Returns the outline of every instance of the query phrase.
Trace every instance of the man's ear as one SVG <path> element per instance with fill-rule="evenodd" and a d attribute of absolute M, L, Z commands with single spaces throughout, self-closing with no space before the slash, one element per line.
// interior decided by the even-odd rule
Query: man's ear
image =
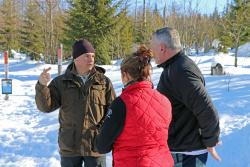
<path fill-rule="evenodd" d="M 161 42 L 160 47 L 161 52 L 165 52 L 166 50 L 166 45 L 162 43 Z"/>

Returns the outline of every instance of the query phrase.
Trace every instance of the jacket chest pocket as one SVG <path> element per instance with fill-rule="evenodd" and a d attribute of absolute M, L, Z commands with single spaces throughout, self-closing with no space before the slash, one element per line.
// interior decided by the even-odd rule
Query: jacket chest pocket
<path fill-rule="evenodd" d="M 63 91 L 62 98 L 62 104 L 63 106 L 67 106 L 71 107 L 75 105 L 79 100 L 80 94 L 80 90 L 77 86 L 77 85 L 72 84 L 68 84 L 64 89 Z"/>
<path fill-rule="evenodd" d="M 105 89 L 105 85 L 99 84 L 101 85 L 92 85 L 90 89 L 90 94 L 91 94 L 90 98 L 91 102 L 96 103 L 94 104 L 104 105 L 106 104 Z"/>

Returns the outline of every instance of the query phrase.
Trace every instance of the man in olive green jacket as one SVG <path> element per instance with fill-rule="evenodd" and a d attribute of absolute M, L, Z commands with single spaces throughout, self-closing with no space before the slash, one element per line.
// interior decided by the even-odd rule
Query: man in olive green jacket
<path fill-rule="evenodd" d="M 111 81 L 104 75 L 105 71 L 103 68 L 94 65 L 95 51 L 91 43 L 84 39 L 75 42 L 73 46 L 73 63 L 70 64 L 64 74 L 54 78 L 48 86 L 47 85 L 51 78 L 50 74 L 48 72 L 50 68 L 44 70 L 41 74 L 38 82 L 36 85 L 36 94 L 35 98 L 38 109 L 43 112 L 51 112 L 59 108 L 59 123 L 60 123 L 58 144 L 59 144 L 61 159 L 61 167 L 82 167 L 82 163 L 84 162 L 85 167 L 93 167 L 97 166 L 104 167 L 106 166 L 106 156 L 92 151 L 92 141 L 97 131 L 96 127 L 102 123 L 103 118 L 107 111 L 107 109 L 115 97 L 115 93 Z"/>

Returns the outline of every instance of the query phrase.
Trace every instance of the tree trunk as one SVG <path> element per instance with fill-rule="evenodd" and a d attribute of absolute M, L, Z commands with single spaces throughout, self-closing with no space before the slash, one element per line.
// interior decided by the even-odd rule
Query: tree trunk
<path fill-rule="evenodd" d="M 143 29 L 144 35 L 143 33 L 143 38 L 144 42 L 143 40 L 144 43 L 146 39 L 146 0 L 143 0 Z"/>
<path fill-rule="evenodd" d="M 146 29 L 146 0 L 144 0 L 143 3 L 143 23 L 144 25 L 143 24 L 144 27 L 142 28 Z"/>
<path fill-rule="evenodd" d="M 49 1 L 48 1 L 49 17 L 49 24 L 50 28 L 49 35 L 49 49 L 50 63 L 53 64 L 54 64 L 53 48 L 53 41 L 52 43 L 53 38 L 52 40 L 53 26 L 52 11 L 52 4 L 51 0 Z"/>
<path fill-rule="evenodd" d="M 239 45 L 237 41 L 237 45 L 235 49 L 235 63 L 234 64 L 236 68 L 237 66 L 237 61 L 238 53 L 238 49 Z"/>

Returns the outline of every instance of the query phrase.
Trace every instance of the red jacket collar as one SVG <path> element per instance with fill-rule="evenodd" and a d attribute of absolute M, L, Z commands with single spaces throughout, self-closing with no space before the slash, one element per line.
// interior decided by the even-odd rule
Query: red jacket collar
<path fill-rule="evenodd" d="M 128 92 L 134 89 L 136 89 L 141 88 L 139 89 L 148 88 L 152 88 L 153 90 L 153 85 L 151 81 L 138 81 L 140 82 L 136 82 L 129 85 L 124 89 L 123 90 L 122 94 L 123 93 Z"/>

